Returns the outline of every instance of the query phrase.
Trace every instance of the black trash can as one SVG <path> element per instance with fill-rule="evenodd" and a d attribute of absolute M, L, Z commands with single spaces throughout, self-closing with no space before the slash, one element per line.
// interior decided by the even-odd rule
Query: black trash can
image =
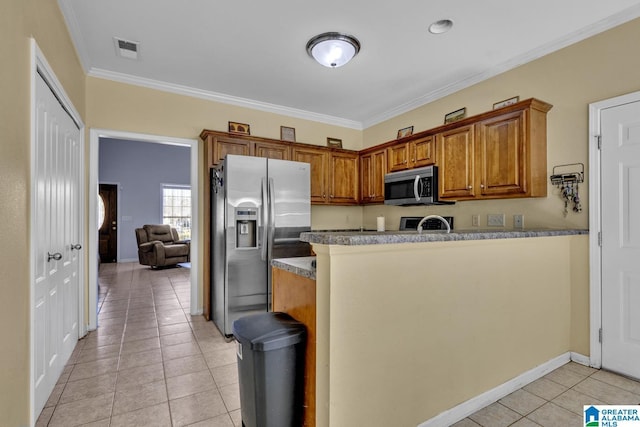
<path fill-rule="evenodd" d="M 285 313 L 270 312 L 243 317 L 233 322 L 233 334 L 237 342 L 237 350 L 242 426 L 247 427 L 299 427 L 302 423 L 304 384 L 304 354 L 306 335 L 305 326 Z"/>

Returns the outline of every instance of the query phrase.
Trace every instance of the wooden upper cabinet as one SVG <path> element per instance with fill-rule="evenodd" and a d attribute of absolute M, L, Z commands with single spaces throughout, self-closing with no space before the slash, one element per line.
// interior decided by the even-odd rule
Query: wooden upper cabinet
<path fill-rule="evenodd" d="M 387 148 L 388 166 L 388 171 L 391 172 L 415 168 L 430 165 L 436 163 L 435 152 L 435 141 L 433 135 L 425 136 L 417 139 L 398 143 Z"/>
<path fill-rule="evenodd" d="M 227 154 L 238 155 L 252 156 L 287 160 L 291 160 L 291 144 L 288 142 L 256 137 L 241 135 L 236 135 L 215 131 L 203 130 L 200 136 L 205 143 L 205 151 L 207 158 L 207 166 L 212 167 L 220 163 Z"/>
<path fill-rule="evenodd" d="M 358 178 L 358 161 L 359 157 L 357 152 L 331 150 L 323 147 L 304 146 L 296 144 L 292 146 L 292 160 L 309 163 L 311 167 L 311 204 L 357 204 L 359 183 Z"/>
<path fill-rule="evenodd" d="M 363 203 L 380 203 L 384 202 L 384 176 L 387 172 L 387 149 L 383 149 L 370 152 L 360 154 L 360 201 Z"/>
<path fill-rule="evenodd" d="M 439 179 L 440 193 L 440 198 L 467 198 L 475 196 L 476 192 L 474 186 L 475 150 L 474 139 L 474 125 L 464 126 L 465 127 L 456 128 L 437 134 Z"/>
<path fill-rule="evenodd" d="M 251 145 L 249 141 L 227 137 L 216 136 L 211 139 L 211 148 L 210 153 L 212 154 L 212 158 L 210 159 L 209 166 L 217 165 L 219 163 L 224 159 L 227 154 L 238 155 L 244 155 L 246 156 L 251 155 Z"/>
<path fill-rule="evenodd" d="M 526 194 L 528 189 L 527 174 L 528 165 L 526 161 L 527 151 L 525 145 L 525 117 L 526 111 L 517 111 L 509 114 L 480 122 L 476 126 L 478 146 L 477 160 L 479 171 L 480 195 L 485 196 Z"/>
<path fill-rule="evenodd" d="M 417 139 L 411 142 L 413 150 L 414 157 L 410 158 L 410 160 L 415 168 L 430 165 L 436 163 L 436 145 L 434 136 L 429 136 L 423 138 Z"/>
<path fill-rule="evenodd" d="M 285 143 L 273 143 L 261 141 L 254 143 L 254 156 L 267 158 L 274 159 L 287 160 L 291 160 L 291 149 L 289 145 Z"/>
<path fill-rule="evenodd" d="M 507 107 L 464 120 L 458 126 L 450 127 L 437 134 L 437 145 L 441 198 L 458 200 L 533 197 L 545 197 L 547 193 L 547 167 L 546 114 L 553 106 L 535 99 L 530 99 Z"/>
<path fill-rule="evenodd" d="M 328 153 L 322 148 L 304 147 L 297 145 L 292 147 L 292 160 L 309 163 L 311 165 L 310 169 L 311 173 L 311 203 L 317 204 L 327 203 L 328 197 L 327 181 L 328 165 Z"/>
<path fill-rule="evenodd" d="M 394 145 L 388 148 L 387 159 L 388 157 L 388 168 L 389 172 L 393 172 L 407 169 L 409 168 L 408 164 L 409 150 L 408 143 L 399 143 L 401 144 Z"/>
<path fill-rule="evenodd" d="M 359 166 L 359 158 L 358 153 L 353 152 L 337 152 L 333 151 L 329 153 L 329 170 L 327 174 L 329 181 L 329 203 L 342 204 L 357 204 L 359 200 L 358 187 L 359 189 L 359 176 L 358 172 Z"/>

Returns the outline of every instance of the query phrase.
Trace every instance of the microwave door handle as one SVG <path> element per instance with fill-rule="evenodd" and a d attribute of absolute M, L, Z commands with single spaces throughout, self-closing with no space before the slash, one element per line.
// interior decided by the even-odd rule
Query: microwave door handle
<path fill-rule="evenodd" d="M 262 236 L 261 259 L 266 262 L 267 257 L 267 253 L 268 219 L 268 196 L 266 178 L 262 178 L 261 182 L 262 190 Z"/>
<path fill-rule="evenodd" d="M 421 200 L 420 193 L 418 189 L 418 187 L 420 183 L 420 176 L 418 175 L 416 175 L 414 182 L 414 193 L 415 199 L 417 202 Z"/>

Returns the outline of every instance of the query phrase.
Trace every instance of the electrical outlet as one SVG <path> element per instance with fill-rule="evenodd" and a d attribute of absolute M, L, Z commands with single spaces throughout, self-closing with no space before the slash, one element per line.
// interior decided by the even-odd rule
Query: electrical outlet
<path fill-rule="evenodd" d="M 504 227 L 505 221 L 505 215 L 503 214 L 488 214 L 487 219 L 487 225 L 489 226 Z"/>
<path fill-rule="evenodd" d="M 480 215 L 476 214 L 472 215 L 472 226 L 477 227 L 479 227 L 480 223 Z"/>
<path fill-rule="evenodd" d="M 523 214 L 514 214 L 513 216 L 513 220 L 514 228 L 521 229 L 525 228 L 524 227 L 524 218 Z"/>

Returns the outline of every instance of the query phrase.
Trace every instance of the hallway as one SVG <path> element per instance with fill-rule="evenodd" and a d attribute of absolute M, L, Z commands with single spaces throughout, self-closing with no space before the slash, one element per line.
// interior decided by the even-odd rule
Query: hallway
<path fill-rule="evenodd" d="M 203 316 L 189 316 L 190 290 L 188 267 L 153 270 L 137 263 L 101 264 L 98 328 L 79 341 L 75 350 L 38 420 L 36 426 L 90 426 L 94 427 L 155 426 L 241 427 L 239 392 L 235 347 L 234 342 L 226 342 L 212 322 L 206 322 Z"/>

